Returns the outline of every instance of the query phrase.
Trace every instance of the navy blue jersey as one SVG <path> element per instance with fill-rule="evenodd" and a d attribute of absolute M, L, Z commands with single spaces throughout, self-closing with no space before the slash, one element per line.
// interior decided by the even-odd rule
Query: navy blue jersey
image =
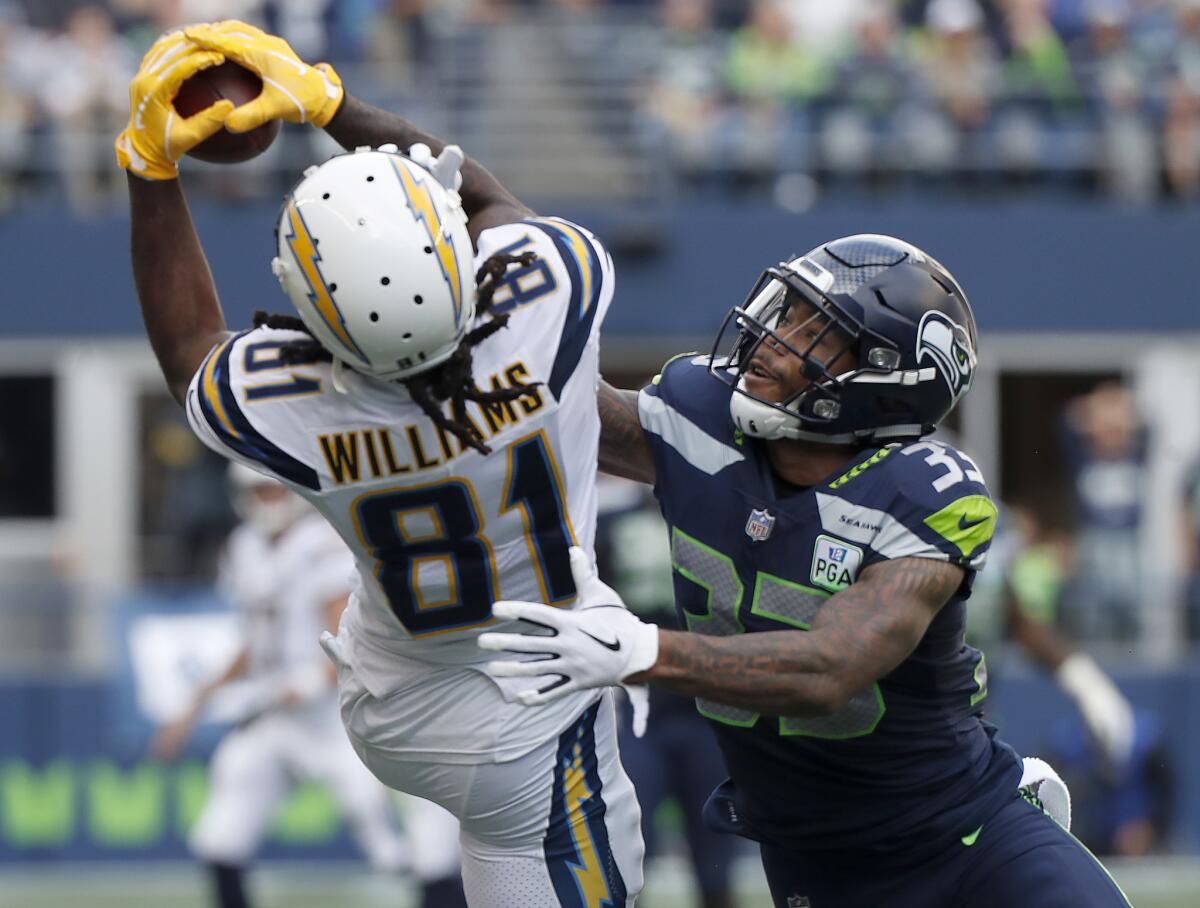
<path fill-rule="evenodd" d="M 807 628 L 830 597 L 853 582 L 865 567 L 889 559 L 917 557 L 948 561 L 966 569 L 964 585 L 937 615 L 912 655 L 832 717 L 771 717 L 701 699 L 696 703 L 717 733 L 737 794 L 741 820 L 752 837 L 781 848 L 903 848 L 970 832 L 1013 797 L 1021 772 L 1018 758 L 980 718 L 987 685 L 983 654 L 964 643 L 964 606 L 975 571 L 983 565 L 997 513 L 974 462 L 950 446 L 927 441 L 866 449 L 839 472 L 807 490 L 778 491 L 761 442 L 737 433 L 728 414 L 730 390 L 707 375 L 707 357 L 674 359 L 639 397 L 640 420 L 655 454 L 658 502 L 670 527 L 676 602 L 681 621 L 693 632 L 722 635 Z"/>

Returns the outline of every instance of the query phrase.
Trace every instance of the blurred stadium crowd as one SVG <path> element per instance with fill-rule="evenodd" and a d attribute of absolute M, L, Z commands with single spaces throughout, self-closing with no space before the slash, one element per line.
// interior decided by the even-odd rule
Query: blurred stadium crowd
<path fill-rule="evenodd" d="M 638 155 L 661 162 L 669 174 L 699 186 L 772 189 L 786 199 L 797 178 L 835 185 L 976 187 L 1037 185 L 1140 202 L 1200 194 L 1200 0 L 752 0 L 345 0 L 107 0 L 0 0 L 0 210 L 23 194 L 46 194 L 63 179 L 75 210 L 86 212 L 119 204 L 108 143 L 123 122 L 128 77 L 157 33 L 182 23 L 234 16 L 258 22 L 287 37 L 303 56 L 335 60 L 364 95 L 400 98 L 432 109 L 453 101 L 447 66 L 475 65 L 492 49 L 477 36 L 501 26 L 540 24 L 543 38 L 563 43 L 577 71 L 563 78 L 600 88 L 628 117 Z M 438 49 L 455 40 L 458 60 L 451 64 Z"/>

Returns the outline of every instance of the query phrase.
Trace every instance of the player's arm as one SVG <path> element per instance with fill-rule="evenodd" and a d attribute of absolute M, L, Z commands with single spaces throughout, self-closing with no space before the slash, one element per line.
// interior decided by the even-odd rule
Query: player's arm
<path fill-rule="evenodd" d="M 835 714 L 857 693 L 893 670 L 912 653 L 937 614 L 964 581 L 964 569 L 944 562 L 919 558 L 900 558 L 866 567 L 857 581 L 829 599 L 808 631 L 778 631 L 730 637 L 715 637 L 676 631 L 660 631 L 657 661 L 648 670 L 624 679 L 628 683 L 651 682 L 682 694 L 701 697 L 771 715 L 822 716 Z"/>
<path fill-rule="evenodd" d="M 246 132 L 272 119 L 312 124 L 325 129 L 344 148 L 393 144 L 404 150 L 418 143 L 430 147 L 433 157 L 440 156 L 447 143 L 423 131 L 401 117 L 375 107 L 346 93 L 337 74 L 326 64 L 311 66 L 301 60 L 284 40 L 235 19 L 186 28 L 187 38 L 208 51 L 216 52 L 257 73 L 265 81 L 262 93 L 255 99 L 233 110 L 226 123 L 231 132 Z M 459 190 L 473 241 L 484 229 L 530 217 L 533 213 L 502 186 L 481 164 L 467 157 L 461 169 L 462 184 Z"/>
<path fill-rule="evenodd" d="M 599 468 L 602 472 L 649 484 L 655 483 L 656 475 L 651 448 L 640 422 L 638 411 L 638 392 L 616 388 L 601 379 L 599 384 L 598 405 L 601 427 L 599 446 Z"/>
<path fill-rule="evenodd" d="M 160 728 L 155 734 L 150 745 L 150 753 L 157 758 L 168 761 L 174 760 L 183 748 L 217 690 L 241 676 L 245 671 L 249 663 L 249 647 L 243 647 L 222 673 L 199 688 L 187 710 L 182 716 Z"/>
<path fill-rule="evenodd" d="M 1122 766 L 1134 745 L 1135 721 L 1132 706 L 1113 681 L 1087 653 L 1074 649 L 1054 628 L 1030 619 L 1023 611 L 1010 591 L 1005 604 L 1010 631 L 1025 653 L 1053 675 L 1061 689 L 1073 700 L 1092 738 L 1111 765 Z"/>
<path fill-rule="evenodd" d="M 172 396 L 182 405 L 189 382 L 212 347 L 225 336 L 226 328 L 215 285 L 178 180 L 148 182 L 130 173 L 128 179 L 131 208 L 131 256 L 136 289 L 149 339 Z"/>
<path fill-rule="evenodd" d="M 226 328 L 211 275 L 178 181 L 177 159 L 221 128 L 233 105 L 223 100 L 185 120 L 177 115 L 171 102 L 182 83 L 201 70 L 224 61 L 222 54 L 195 47 L 178 31 L 161 37 L 148 51 L 130 85 L 131 118 L 114 145 L 119 165 L 127 170 L 131 207 L 131 254 L 136 287 L 149 338 L 173 396 L 182 403 L 188 383 L 209 349 L 220 339 Z"/>
<path fill-rule="evenodd" d="M 329 135 L 345 148 L 350 149 L 366 145 L 377 147 L 391 142 L 404 150 L 417 143 L 428 146 L 436 158 L 448 143 L 421 130 L 403 118 L 369 104 L 347 93 L 336 114 L 325 128 Z M 516 198 L 479 162 L 468 156 L 461 167 L 462 185 L 459 190 L 468 219 L 468 229 L 474 242 L 485 229 L 531 217 L 535 214 Z"/>
<path fill-rule="evenodd" d="M 552 630 L 554 634 L 489 632 L 478 637 L 480 648 L 510 652 L 517 656 L 489 663 L 486 670 L 495 677 L 527 677 L 534 682 L 515 696 L 526 705 L 541 705 L 577 690 L 622 684 L 633 692 L 650 682 L 671 690 L 772 715 L 825 716 L 838 712 L 856 694 L 894 669 L 913 652 L 936 615 L 963 583 L 964 569 L 944 561 L 910 557 L 886 561 L 865 568 L 857 581 L 829 599 L 808 631 L 788 630 L 722 637 L 662 630 L 631 615 L 613 590 L 599 580 L 582 549 L 571 549 L 571 568 L 579 594 L 576 609 L 569 611 L 529 602 L 497 602 L 492 614 L 504 619 L 519 619 Z"/>

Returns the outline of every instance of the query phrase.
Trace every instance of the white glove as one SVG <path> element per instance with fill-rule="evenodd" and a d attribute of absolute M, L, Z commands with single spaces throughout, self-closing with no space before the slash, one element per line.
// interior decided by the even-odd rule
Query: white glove
<path fill-rule="evenodd" d="M 1076 653 L 1065 659 L 1056 672 L 1056 678 L 1060 686 L 1074 701 L 1095 741 L 1113 768 L 1122 766 L 1131 755 L 1134 739 L 1134 716 L 1131 706 L 1112 681 L 1089 656 L 1083 653 Z"/>
<path fill-rule="evenodd" d="M 1045 761 L 1035 757 L 1024 757 L 1023 762 L 1023 773 L 1018 785 L 1019 790 L 1026 789 L 1041 802 L 1044 811 L 1061 826 L 1069 832 L 1071 828 L 1072 814 L 1070 793 L 1065 783 L 1051 765 Z"/>
<path fill-rule="evenodd" d="M 577 607 L 570 611 L 532 602 L 502 601 L 493 604 L 493 614 L 499 618 L 525 620 L 551 633 L 484 633 L 478 637 L 478 645 L 484 649 L 541 657 L 532 660 L 516 658 L 488 662 L 484 669 L 495 678 L 531 678 L 530 686 L 515 693 L 517 701 L 527 706 L 544 705 L 579 690 L 622 685 L 628 694 L 633 711 L 633 730 L 639 738 L 645 731 L 649 705 L 647 685 L 624 685 L 622 679 L 652 667 L 658 657 L 658 627 L 639 620 L 628 610 L 616 592 L 600 580 L 582 548 L 570 548 L 570 563 L 578 594 Z"/>

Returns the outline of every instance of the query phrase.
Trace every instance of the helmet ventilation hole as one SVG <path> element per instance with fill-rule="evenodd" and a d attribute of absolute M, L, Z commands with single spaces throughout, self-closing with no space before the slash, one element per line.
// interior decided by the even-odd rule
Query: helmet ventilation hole
<path fill-rule="evenodd" d="M 334 282 L 329 284 L 329 291 L 334 293 L 337 289 L 337 284 L 338 283 Z"/>
<path fill-rule="evenodd" d="M 423 304 L 423 297 L 420 295 L 415 295 L 413 299 L 415 304 L 419 305 Z"/>
<path fill-rule="evenodd" d="M 390 283 L 390 278 L 387 276 L 383 276 L 380 280 L 381 285 L 386 286 Z"/>
<path fill-rule="evenodd" d="M 373 311 L 369 313 L 369 317 L 370 321 L 375 322 L 379 321 L 379 317 L 378 313 Z"/>
<path fill-rule="evenodd" d="M 374 176 L 369 174 L 366 178 L 367 183 L 368 182 L 373 182 L 374 180 Z"/>
<path fill-rule="evenodd" d="M 402 334 L 402 339 L 406 341 L 412 338 L 412 332 L 406 332 Z"/>
<path fill-rule="evenodd" d="M 434 249 L 430 246 L 425 246 L 424 249 L 425 254 L 432 254 Z"/>
<path fill-rule="evenodd" d="M 366 222 L 366 218 L 359 218 L 357 222 L 359 227 L 360 226 L 365 226 Z"/>
<path fill-rule="evenodd" d="M 330 193 L 328 192 L 324 192 L 326 193 L 323 193 L 322 198 L 327 201 L 330 197 Z"/>
<path fill-rule="evenodd" d="M 425 353 L 423 352 L 418 352 L 417 356 L 420 361 L 424 362 L 427 358 Z"/>

